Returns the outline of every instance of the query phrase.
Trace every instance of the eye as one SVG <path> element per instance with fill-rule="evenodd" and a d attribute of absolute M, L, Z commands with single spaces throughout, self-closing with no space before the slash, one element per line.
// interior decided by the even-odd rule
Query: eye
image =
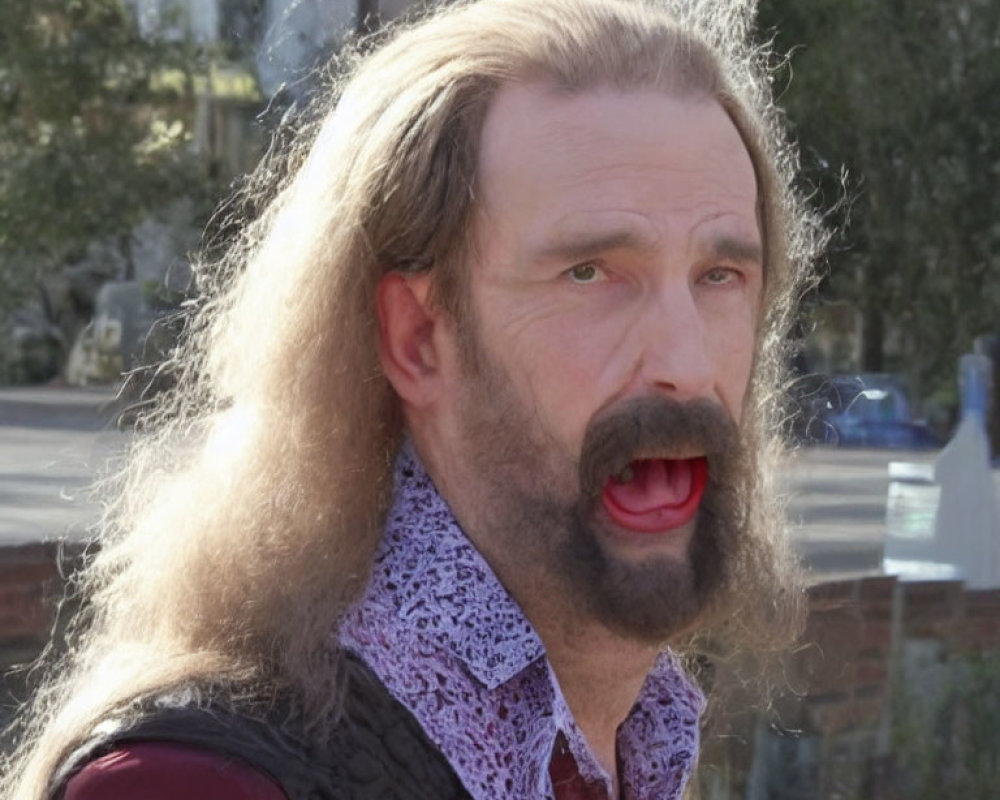
<path fill-rule="evenodd" d="M 571 282 L 578 284 L 588 284 L 596 282 L 602 278 L 604 274 L 602 269 L 593 262 L 588 262 L 572 267 L 564 273 L 568 276 Z"/>
<path fill-rule="evenodd" d="M 708 271 L 702 276 L 701 281 L 708 284 L 718 286 L 731 284 L 736 282 L 741 278 L 741 273 L 735 269 L 726 267 L 717 267 Z"/>

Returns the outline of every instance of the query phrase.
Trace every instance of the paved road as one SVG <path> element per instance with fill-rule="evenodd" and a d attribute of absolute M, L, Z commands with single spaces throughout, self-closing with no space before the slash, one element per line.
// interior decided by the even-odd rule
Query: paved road
<path fill-rule="evenodd" d="M 87 501 L 83 491 L 93 474 L 122 446 L 124 436 L 108 429 L 112 394 L 109 390 L 15 389 L 0 391 L 0 545 L 52 539 L 64 535 L 80 539 L 97 514 L 97 505 Z M 890 460 L 932 462 L 935 453 L 810 448 L 799 451 L 783 469 L 783 481 L 790 499 L 789 515 L 797 548 L 816 572 L 826 574 L 878 571 L 881 561 Z"/>
<path fill-rule="evenodd" d="M 53 539 L 65 535 L 75 539 L 84 538 L 87 528 L 97 517 L 99 506 L 88 498 L 86 491 L 94 476 L 123 443 L 123 436 L 110 428 L 110 403 L 115 395 L 110 390 L 26 389 L 0 390 L 0 545 L 20 544 Z"/>
<path fill-rule="evenodd" d="M 937 452 L 842 449 L 817 447 L 801 449 L 791 457 L 782 474 L 785 490 L 789 499 L 788 516 L 797 549 L 813 570 L 825 574 L 838 573 L 880 572 L 889 481 L 888 464 L 893 461 L 925 463 L 934 462 Z"/>

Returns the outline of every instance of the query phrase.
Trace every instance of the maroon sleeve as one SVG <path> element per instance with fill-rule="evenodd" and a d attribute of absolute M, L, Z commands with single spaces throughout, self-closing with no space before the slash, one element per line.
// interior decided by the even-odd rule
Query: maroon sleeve
<path fill-rule="evenodd" d="M 68 781 L 62 800 L 201 800 L 289 800 L 284 792 L 270 776 L 245 762 L 194 746 L 163 742 L 137 742 L 124 745 L 86 765 Z"/>

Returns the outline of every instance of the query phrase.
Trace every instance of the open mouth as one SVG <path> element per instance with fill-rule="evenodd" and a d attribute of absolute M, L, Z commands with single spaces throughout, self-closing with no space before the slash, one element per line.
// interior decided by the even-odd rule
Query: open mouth
<path fill-rule="evenodd" d="M 601 494 L 603 505 L 614 522 L 624 528 L 637 532 L 648 533 L 668 531 L 680 527 L 692 519 L 697 511 L 707 484 L 708 468 L 704 456 L 686 459 L 642 459 L 633 461 L 617 475 L 608 479 Z"/>

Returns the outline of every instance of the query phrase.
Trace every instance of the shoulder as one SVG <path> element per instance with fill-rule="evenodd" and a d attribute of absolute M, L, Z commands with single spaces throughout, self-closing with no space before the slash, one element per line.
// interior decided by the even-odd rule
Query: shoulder
<path fill-rule="evenodd" d="M 178 798 L 212 798 L 216 800 L 287 800 L 287 796 L 271 777 L 242 760 L 195 746 L 170 742 L 149 741 L 124 743 L 106 754 L 87 763 L 66 784 L 63 800 L 115 800 L 141 797 L 145 800 L 174 800 Z"/>

